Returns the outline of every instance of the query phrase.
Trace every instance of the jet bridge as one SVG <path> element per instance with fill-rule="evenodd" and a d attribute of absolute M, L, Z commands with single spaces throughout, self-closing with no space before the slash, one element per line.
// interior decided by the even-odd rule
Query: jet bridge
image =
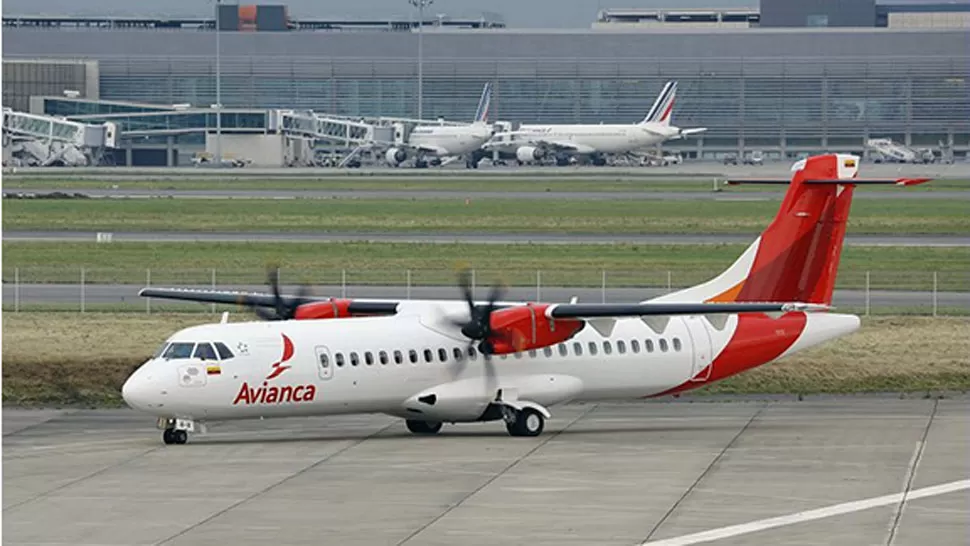
<path fill-rule="evenodd" d="M 3 138 L 3 160 L 5 165 L 26 166 L 49 166 L 58 164 L 68 166 L 84 166 L 98 163 L 102 154 L 106 148 L 116 148 L 118 128 L 114 123 L 89 124 L 65 119 L 60 117 L 20 112 L 4 107 L 2 124 Z"/>

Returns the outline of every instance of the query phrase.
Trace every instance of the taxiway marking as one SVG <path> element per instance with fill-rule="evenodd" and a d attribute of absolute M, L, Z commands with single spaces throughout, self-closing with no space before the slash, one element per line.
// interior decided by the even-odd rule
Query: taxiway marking
<path fill-rule="evenodd" d="M 906 493 L 899 493 L 844 503 L 782 516 L 754 521 L 742 524 L 719 528 L 697 533 L 642 543 L 641 546 L 687 546 L 741 535 L 778 527 L 820 519 L 898 503 L 905 498 L 907 502 L 921 498 L 935 496 L 970 489 L 970 478 L 910 491 Z"/>

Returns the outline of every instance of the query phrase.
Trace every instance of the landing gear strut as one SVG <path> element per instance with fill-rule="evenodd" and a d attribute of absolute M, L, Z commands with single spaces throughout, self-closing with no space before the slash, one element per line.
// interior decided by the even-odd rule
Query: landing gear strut
<path fill-rule="evenodd" d="M 541 434 L 544 428 L 544 416 L 539 412 L 532 408 L 526 407 L 521 410 L 515 410 L 509 409 L 505 416 L 506 427 L 509 434 L 512 436 L 533 437 Z"/>
<path fill-rule="evenodd" d="M 409 431 L 416 434 L 435 434 L 439 432 L 442 427 L 442 423 L 440 422 L 414 420 L 406 419 L 406 425 Z"/>

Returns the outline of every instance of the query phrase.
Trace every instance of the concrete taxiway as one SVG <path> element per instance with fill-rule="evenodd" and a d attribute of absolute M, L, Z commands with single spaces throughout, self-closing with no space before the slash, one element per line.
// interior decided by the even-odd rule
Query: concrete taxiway
<path fill-rule="evenodd" d="M 3 514 L 5 543 L 23 545 L 208 544 L 473 545 L 516 544 L 542 545 L 585 544 L 628 546 L 672 544 L 760 545 L 875 544 L 910 545 L 965 544 L 970 532 L 970 458 L 965 457 L 970 447 L 970 399 L 901 399 L 892 396 L 761 400 L 579 404 L 556 407 L 542 437 L 510 438 L 500 423 L 447 426 L 435 437 L 409 435 L 400 420 L 381 415 L 213 423 L 207 436 L 192 436 L 186 445 L 164 446 L 151 418 L 127 410 L 41 411 L 3 409 Z"/>
<path fill-rule="evenodd" d="M 118 284 L 86 284 L 82 292 L 80 284 L 22 284 L 18 287 L 6 282 L 2 289 L 4 305 L 18 305 L 25 310 L 34 305 L 49 305 L 70 306 L 79 305 L 82 298 L 86 305 L 130 305 L 142 310 L 148 302 L 137 294 L 146 285 Z M 933 308 L 935 302 L 938 307 L 970 311 L 970 291 L 960 292 L 945 291 L 934 294 L 929 291 L 871 290 L 867 296 L 864 290 L 840 290 L 834 292 L 833 305 L 837 308 L 864 308 L 868 302 L 871 308 L 922 308 L 928 311 Z M 549 286 L 534 287 L 509 287 L 505 298 L 511 301 L 537 301 L 566 302 L 575 296 L 582 302 L 632 302 L 659 296 L 669 292 L 664 288 L 568 288 Z M 456 286 L 362 286 L 351 283 L 346 286 L 334 285 L 314 285 L 311 293 L 321 297 L 351 297 L 365 299 L 457 299 L 461 296 Z M 267 285 L 218 285 L 217 290 L 269 293 Z M 153 299 L 155 305 L 196 309 L 202 304 Z M 212 286 L 177 284 L 166 284 L 156 281 L 158 287 L 210 290 Z M 283 286 L 282 292 L 288 294 L 296 294 L 296 287 Z M 481 297 L 485 297 L 485 286 L 481 285 Z"/>
<path fill-rule="evenodd" d="M 202 232 L 156 231 L 152 232 L 111 232 L 112 241 L 149 242 L 368 242 L 403 243 L 534 244 L 610 244 L 623 243 L 660 245 L 683 244 L 750 244 L 759 233 L 741 234 L 608 234 L 554 233 L 478 233 L 474 232 L 452 233 L 275 232 Z M 903 246 L 970 247 L 970 235 L 850 235 L 845 236 L 845 244 L 852 246 Z M 3 241 L 97 241 L 99 236 L 98 232 L 74 231 L 3 231 Z"/>

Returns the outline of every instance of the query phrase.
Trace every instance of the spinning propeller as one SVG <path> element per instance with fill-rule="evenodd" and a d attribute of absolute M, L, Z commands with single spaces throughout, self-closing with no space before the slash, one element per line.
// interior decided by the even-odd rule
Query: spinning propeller
<path fill-rule="evenodd" d="M 493 350 L 492 340 L 500 339 L 505 340 L 509 339 L 505 332 L 493 330 L 491 326 L 491 316 L 495 308 L 495 303 L 503 293 L 503 287 L 497 283 L 493 285 L 489 293 L 487 302 L 484 306 L 475 304 L 471 290 L 470 275 L 466 269 L 459 274 L 459 284 L 464 299 L 468 305 L 469 315 L 468 320 L 461 320 L 451 319 L 451 323 L 460 329 L 461 333 L 469 339 L 469 343 L 458 362 L 456 375 L 462 371 L 475 346 L 476 341 L 478 342 L 477 349 L 484 356 L 486 367 L 490 367 Z"/>
<path fill-rule="evenodd" d="M 263 320 L 289 320 L 294 318 L 297 310 L 301 305 L 315 301 L 309 298 L 310 290 L 308 286 L 304 284 L 300 286 L 296 296 L 285 299 L 280 295 L 279 284 L 279 266 L 268 268 L 268 284 L 270 285 L 274 299 L 274 304 L 271 311 L 262 307 L 249 304 L 250 309 Z"/>

